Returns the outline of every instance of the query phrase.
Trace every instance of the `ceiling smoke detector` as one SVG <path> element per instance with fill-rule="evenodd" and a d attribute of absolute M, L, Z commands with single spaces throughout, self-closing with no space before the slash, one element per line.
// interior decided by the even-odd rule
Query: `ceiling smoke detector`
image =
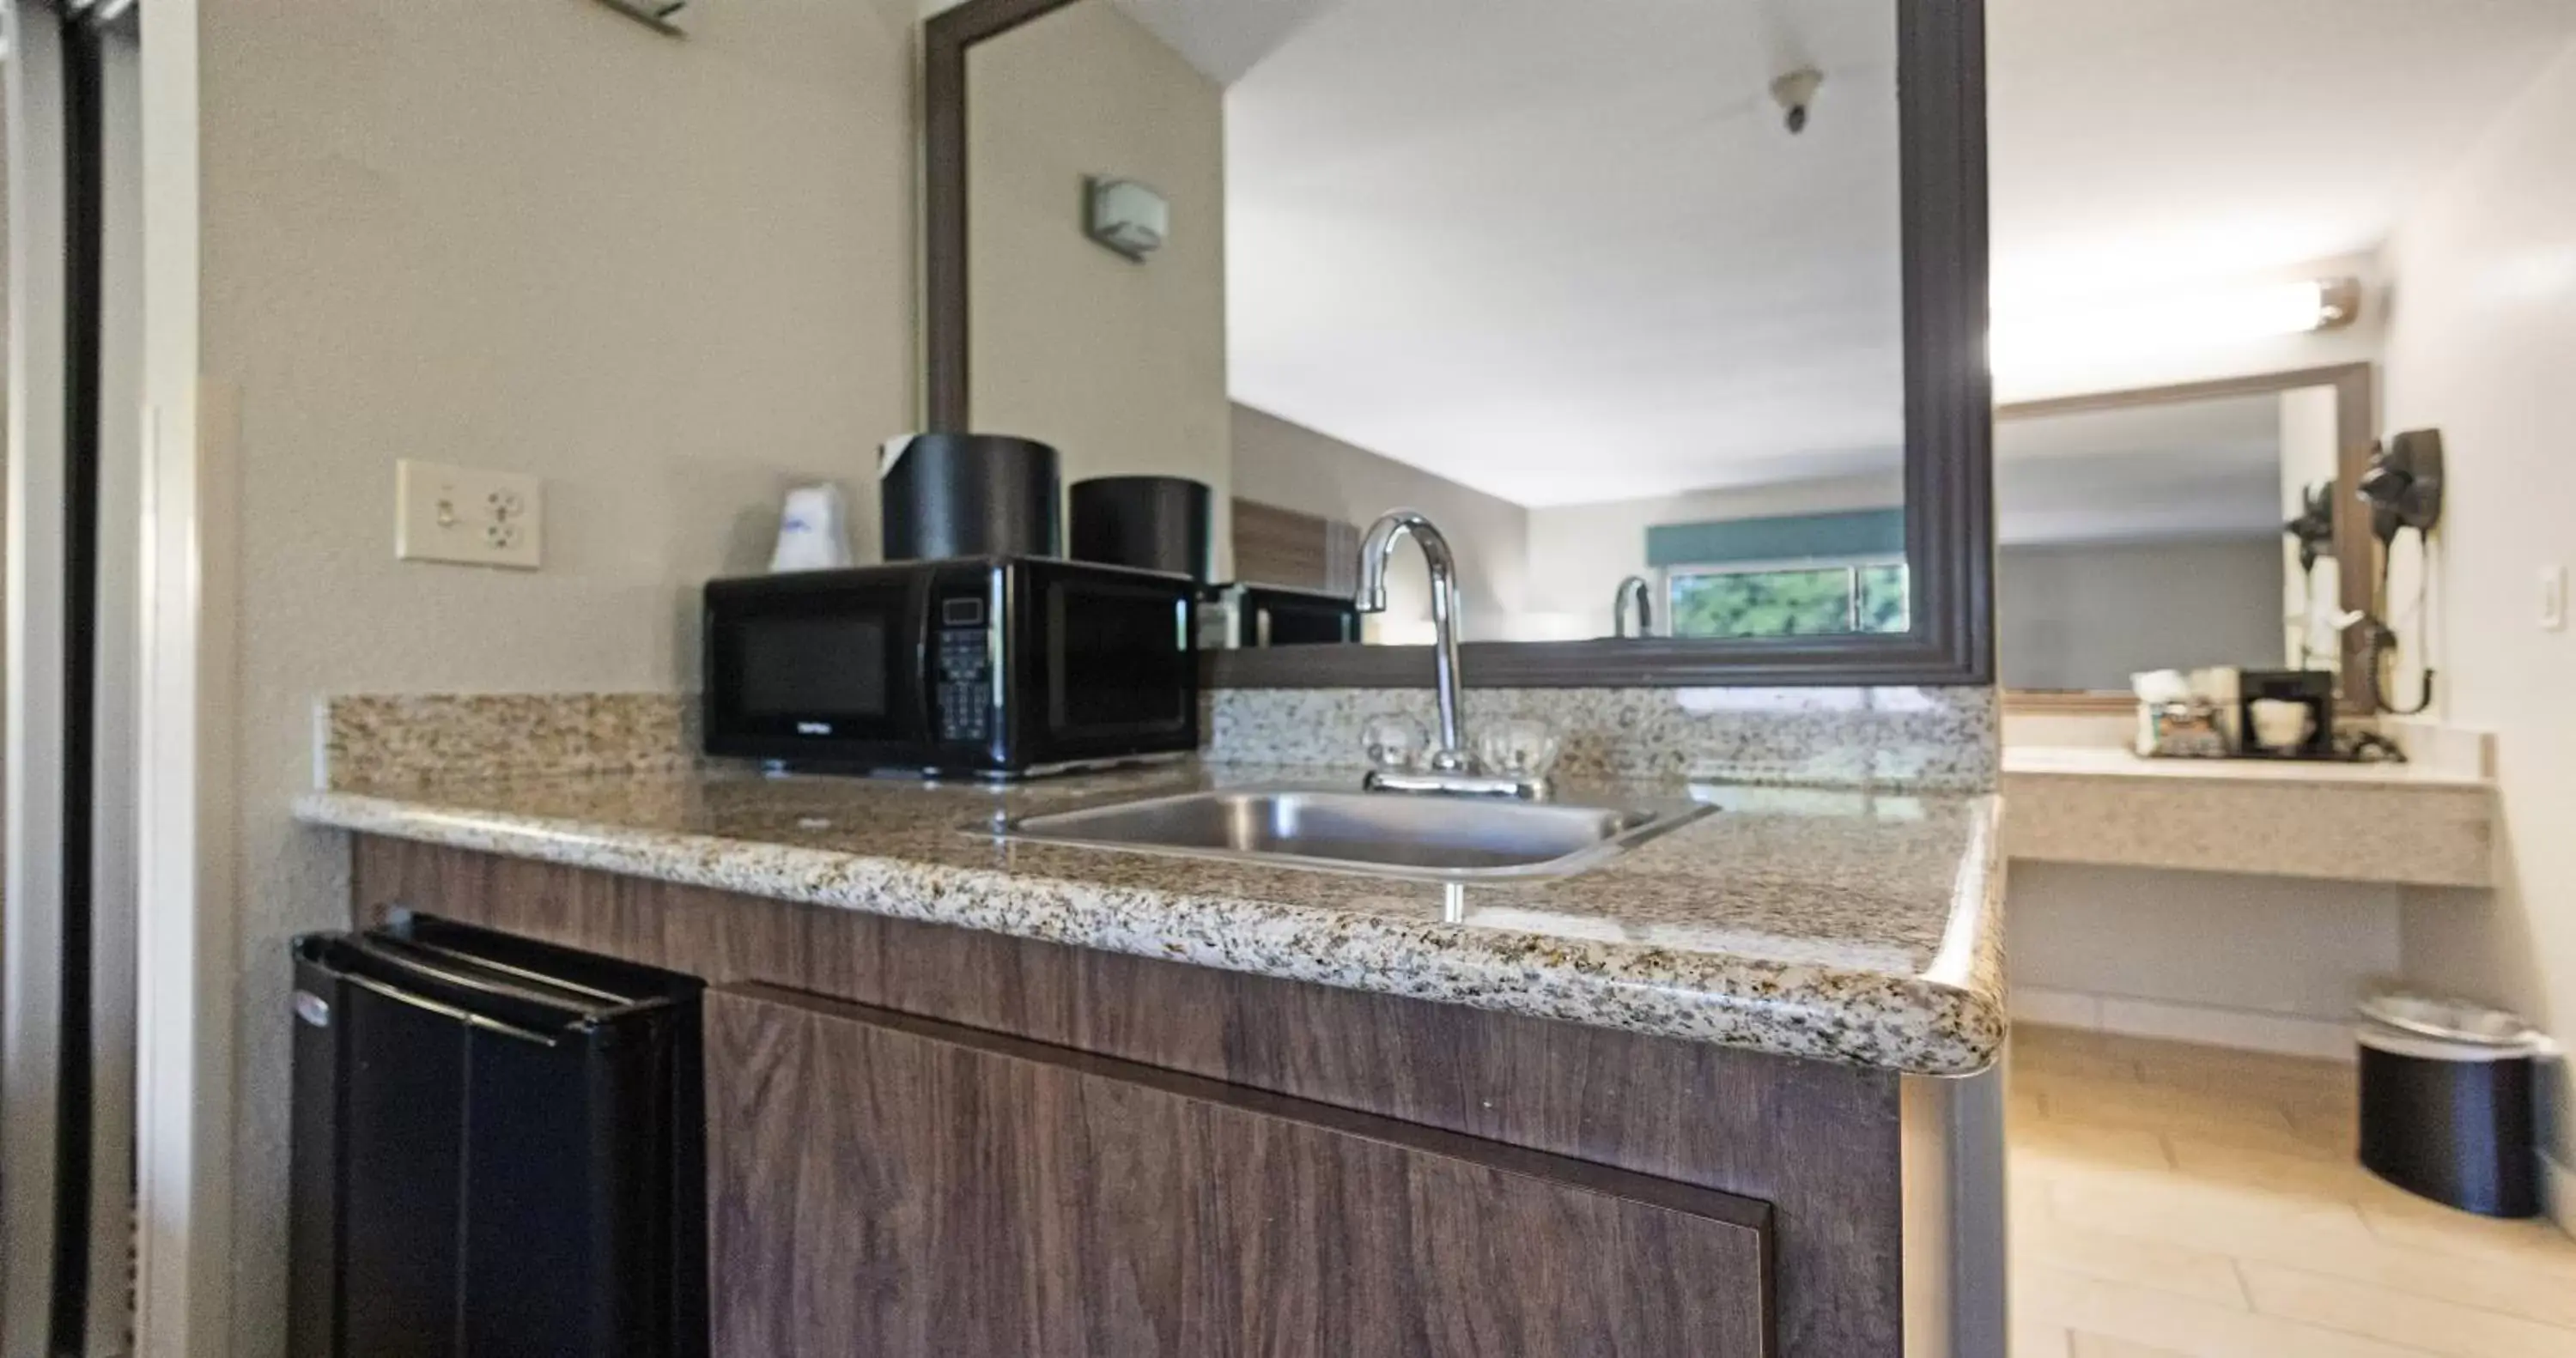
<path fill-rule="evenodd" d="M 1812 66 L 1804 66 L 1774 78 L 1770 85 L 1770 93 L 1783 110 L 1785 127 L 1791 135 L 1803 133 L 1807 125 L 1811 106 L 1824 80 L 1824 73 Z"/>

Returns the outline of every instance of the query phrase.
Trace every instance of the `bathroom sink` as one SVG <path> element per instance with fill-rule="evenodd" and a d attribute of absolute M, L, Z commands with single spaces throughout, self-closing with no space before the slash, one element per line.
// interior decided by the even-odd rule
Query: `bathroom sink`
<path fill-rule="evenodd" d="M 1687 802 L 1605 805 L 1311 788 L 1258 788 L 1196 792 L 1030 816 L 1007 822 L 999 836 L 1008 840 L 1441 880 L 1462 880 L 1564 876 L 1592 868 L 1646 838 L 1688 822 L 1709 809 Z"/>

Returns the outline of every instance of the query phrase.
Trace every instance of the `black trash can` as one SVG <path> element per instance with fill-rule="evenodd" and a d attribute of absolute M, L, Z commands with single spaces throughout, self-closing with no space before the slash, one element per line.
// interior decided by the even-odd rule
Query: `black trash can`
<path fill-rule="evenodd" d="M 2400 1188 L 2462 1210 L 2502 1218 L 2529 1218 L 2541 1212 L 2535 1101 L 2538 1064 L 2555 1051 L 2547 1039 L 2514 1016 L 2479 1006 L 2388 994 L 2364 1003 L 2359 1031 L 2360 1157 L 2365 1167 Z"/>

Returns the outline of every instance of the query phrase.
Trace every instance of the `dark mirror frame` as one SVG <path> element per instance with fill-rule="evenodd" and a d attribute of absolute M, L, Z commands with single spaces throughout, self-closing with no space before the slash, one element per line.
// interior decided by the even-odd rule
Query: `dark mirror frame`
<path fill-rule="evenodd" d="M 1992 685 L 1994 675 L 1991 393 L 1984 353 L 1987 312 L 1988 244 L 1983 0 L 1890 0 L 1898 27 L 1905 412 L 1904 504 L 1912 627 L 1906 634 L 1737 641 L 1652 639 L 1471 643 L 1463 648 L 1462 680 L 1474 687 L 1643 687 L 1801 685 Z M 970 47 L 1079 0 L 969 0 L 926 21 L 923 84 L 925 104 L 925 309 L 928 428 L 951 432 L 969 429 L 967 58 Z M 1432 679 L 1431 646 L 1351 646 L 1209 651 L 1206 677 L 1214 688 L 1425 687 Z"/>

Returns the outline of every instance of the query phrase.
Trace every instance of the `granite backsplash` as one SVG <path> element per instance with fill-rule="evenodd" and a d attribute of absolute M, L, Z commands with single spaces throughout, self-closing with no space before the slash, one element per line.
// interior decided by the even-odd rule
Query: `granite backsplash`
<path fill-rule="evenodd" d="M 325 698 L 317 710 L 317 785 L 334 789 L 444 779 L 676 771 L 699 761 L 695 699 L 674 694 L 603 694 L 356 695 Z"/>
<path fill-rule="evenodd" d="M 1867 786 L 1931 791 L 1986 792 L 1998 786 L 1999 706 L 1994 689 L 1912 687 L 1477 689 L 1466 692 L 1463 716 L 1472 740 L 1479 723 L 1525 718 L 1546 724 L 1563 742 L 1559 773 L 1578 778 L 1672 778 L 1770 785 Z M 1210 762 L 1340 768 L 1361 765 L 1364 725 L 1380 714 L 1402 714 L 1430 728 L 1436 712 L 1429 690 L 1319 689 L 1315 690 L 1219 690 L 1209 695 L 1206 757 Z"/>
<path fill-rule="evenodd" d="M 1560 771 L 1577 778 L 1680 778 L 1737 783 L 1985 792 L 1997 787 L 1999 714 L 1996 692 L 1983 688 L 1798 688 L 1478 689 L 1465 695 L 1468 724 L 1520 718 L 1545 722 L 1564 741 Z M 697 760 L 693 698 L 668 694 L 496 694 L 335 697 L 318 711 L 319 786 L 343 788 L 435 779 L 660 771 L 686 767 Z M 1205 757 L 1209 763 L 1324 769 L 1359 767 L 1364 724 L 1377 715 L 1401 713 L 1429 727 L 1435 710 L 1429 690 L 1219 690 L 1208 695 Z"/>

